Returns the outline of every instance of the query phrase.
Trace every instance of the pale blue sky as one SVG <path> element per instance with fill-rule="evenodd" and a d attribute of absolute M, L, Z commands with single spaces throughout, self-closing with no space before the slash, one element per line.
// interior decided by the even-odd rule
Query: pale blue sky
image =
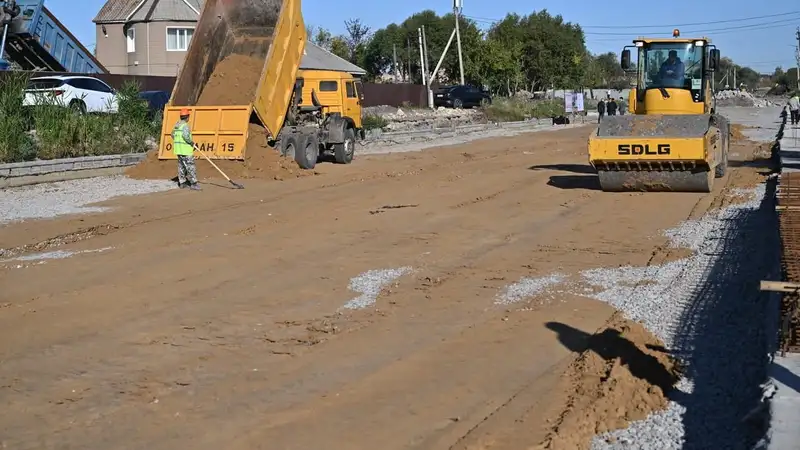
<path fill-rule="evenodd" d="M 500 19 L 508 12 L 526 14 L 546 7 L 551 14 L 561 14 L 566 20 L 582 24 L 586 33 L 587 45 L 592 52 L 618 51 L 636 35 L 649 35 L 655 33 L 670 33 L 675 24 L 703 23 L 703 25 L 681 26 L 683 36 L 702 34 L 709 36 L 725 56 L 733 58 L 738 64 L 750 66 L 761 72 L 772 72 L 776 66 L 790 67 L 794 65 L 795 28 L 800 25 L 800 3 L 796 0 L 765 0 L 754 2 L 739 0 L 680 0 L 649 2 L 629 0 L 567 2 L 554 2 L 515 0 L 464 0 L 463 15 L 480 19 L 479 25 L 488 27 L 493 19 Z M 359 0 L 303 0 L 303 10 L 306 23 L 328 28 L 337 33 L 342 32 L 344 19 L 357 17 L 376 30 L 392 22 L 400 22 L 413 13 L 430 7 L 442 15 L 452 8 L 452 0 L 404 0 L 400 2 Z M 45 4 L 88 48 L 94 44 L 95 32 L 91 21 L 105 0 L 46 0 Z M 707 22 L 736 21 L 712 24 Z M 662 27 L 647 27 L 652 25 L 667 25 Z M 737 19 L 754 18 L 745 22 Z"/>

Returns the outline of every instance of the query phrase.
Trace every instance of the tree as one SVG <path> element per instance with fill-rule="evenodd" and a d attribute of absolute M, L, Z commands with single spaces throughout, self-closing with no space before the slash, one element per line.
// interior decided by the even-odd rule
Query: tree
<path fill-rule="evenodd" d="M 332 34 L 326 29 L 321 27 L 315 28 L 313 26 L 309 26 L 308 31 L 308 36 L 311 41 L 323 48 L 330 51 L 332 42 L 334 38 Z"/>
<path fill-rule="evenodd" d="M 341 58 L 352 62 L 352 53 L 351 49 L 345 39 L 340 36 L 338 36 L 331 39 L 329 51 L 335 55 Z"/>
<path fill-rule="evenodd" d="M 366 46 L 371 38 L 370 27 L 366 26 L 358 18 L 345 21 L 346 34 L 343 39 L 349 51 L 349 57 L 344 58 L 357 65 L 363 65 L 364 61 Z"/>

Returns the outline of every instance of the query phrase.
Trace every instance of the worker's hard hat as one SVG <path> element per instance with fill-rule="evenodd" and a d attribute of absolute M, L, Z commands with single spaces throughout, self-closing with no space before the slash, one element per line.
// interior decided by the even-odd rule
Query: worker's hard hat
<path fill-rule="evenodd" d="M 181 108 L 180 115 L 182 116 L 186 116 L 190 115 L 190 112 L 188 108 L 183 108 L 182 110 Z"/>

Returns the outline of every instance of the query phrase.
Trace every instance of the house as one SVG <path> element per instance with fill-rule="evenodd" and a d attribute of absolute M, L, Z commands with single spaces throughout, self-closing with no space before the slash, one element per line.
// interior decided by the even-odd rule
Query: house
<path fill-rule="evenodd" d="M 176 76 L 183 62 L 198 19 L 205 0 L 107 0 L 93 21 L 96 26 L 96 57 L 112 74 Z M 366 72 L 357 66 L 308 41 L 305 54 L 301 62 L 301 69 L 318 69 L 348 72 L 356 76 L 363 76 Z"/>
<path fill-rule="evenodd" d="M 108 0 L 100 10 L 93 21 L 96 25 L 96 57 L 111 73 L 118 74 L 175 76 L 185 58 L 186 52 L 202 7 L 204 0 Z"/>

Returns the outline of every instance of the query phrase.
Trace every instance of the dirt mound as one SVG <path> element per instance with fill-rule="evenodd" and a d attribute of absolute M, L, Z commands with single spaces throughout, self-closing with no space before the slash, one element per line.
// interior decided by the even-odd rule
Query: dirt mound
<path fill-rule="evenodd" d="M 218 63 L 203 90 L 196 104 L 198 106 L 239 105 L 245 105 L 253 102 L 259 79 L 265 63 L 264 59 L 254 58 L 237 54 L 233 54 Z"/>
<path fill-rule="evenodd" d="M 251 124 L 245 154 L 245 161 L 235 161 L 217 160 L 213 161 L 232 179 L 270 179 L 279 180 L 302 177 L 317 174 L 312 170 L 302 170 L 292 158 L 281 157 L 278 151 L 268 145 L 265 130 L 259 125 Z M 162 161 L 158 159 L 158 151 L 148 152 L 146 159 L 139 164 L 126 170 L 126 175 L 135 179 L 171 179 L 177 177 L 177 164 L 175 160 L 168 160 Z M 205 160 L 199 155 L 196 160 L 199 179 L 225 179 Z"/>
<path fill-rule="evenodd" d="M 739 124 L 731 124 L 730 128 L 731 136 L 731 141 L 739 141 L 748 140 L 748 138 L 743 134 L 742 130 L 747 127 L 743 125 Z"/>
<path fill-rule="evenodd" d="M 538 448 L 555 449 L 588 449 L 593 436 L 609 431 L 624 428 L 632 421 L 644 419 L 651 413 L 667 406 L 666 394 L 678 379 L 678 367 L 675 361 L 666 354 L 661 343 L 641 325 L 627 320 L 617 312 L 604 329 L 590 337 L 587 348 L 571 365 L 565 375 L 563 383 L 566 392 L 571 392 L 562 413 L 550 422 L 551 426 L 546 439 Z M 558 326 L 567 327 L 559 323 L 549 327 L 558 331 Z"/>

